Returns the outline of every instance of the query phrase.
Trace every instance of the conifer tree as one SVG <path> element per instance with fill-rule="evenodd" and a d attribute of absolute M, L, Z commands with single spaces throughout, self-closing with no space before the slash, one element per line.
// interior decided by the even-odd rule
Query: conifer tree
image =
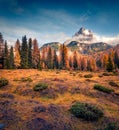
<path fill-rule="evenodd" d="M 54 50 L 53 63 L 53 67 L 54 69 L 58 69 L 59 67 L 58 62 L 58 58 L 55 50 Z"/>
<path fill-rule="evenodd" d="M 28 44 L 28 67 L 31 68 L 32 68 L 33 64 L 32 63 L 32 39 L 30 37 Z"/>
<path fill-rule="evenodd" d="M 108 56 L 108 61 L 106 66 L 106 70 L 109 72 L 112 72 L 114 68 L 112 58 L 111 60 L 111 55 Z"/>
<path fill-rule="evenodd" d="M 115 65 L 119 68 L 119 55 L 117 51 L 115 51 L 114 56 L 114 61 Z"/>
<path fill-rule="evenodd" d="M 4 54 L 4 66 L 3 64 L 4 69 L 8 69 L 9 67 L 9 59 L 8 48 L 7 41 L 5 41 Z"/>
<path fill-rule="evenodd" d="M 61 56 L 60 64 L 60 68 L 65 69 L 69 68 L 68 57 L 68 51 L 67 47 L 63 44 L 62 46 L 61 44 L 60 53 L 60 58 Z"/>
<path fill-rule="evenodd" d="M 28 50 L 27 39 L 25 35 L 23 38 L 22 36 L 22 40 L 21 53 L 21 68 L 25 69 L 28 68 Z"/>
<path fill-rule="evenodd" d="M 51 47 L 48 48 L 47 59 L 47 65 L 48 69 L 52 69 L 53 67 L 53 62 L 52 51 Z"/>
<path fill-rule="evenodd" d="M 13 47 L 12 45 L 10 49 L 9 62 L 9 68 L 12 69 L 14 68 L 14 56 Z"/>

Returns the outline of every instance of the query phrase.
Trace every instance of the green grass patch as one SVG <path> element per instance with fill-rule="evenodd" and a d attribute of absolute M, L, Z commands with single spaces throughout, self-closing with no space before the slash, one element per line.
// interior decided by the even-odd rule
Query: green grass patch
<path fill-rule="evenodd" d="M 91 74 L 87 74 L 83 76 L 86 78 L 92 78 L 94 76 Z"/>
<path fill-rule="evenodd" d="M 117 124 L 115 123 L 108 123 L 105 129 L 103 130 L 117 130 Z"/>
<path fill-rule="evenodd" d="M 105 93 L 111 94 L 109 93 L 114 92 L 114 90 L 106 87 L 99 84 L 95 84 L 94 87 L 94 89 L 101 91 Z"/>
<path fill-rule="evenodd" d="M 48 88 L 48 85 L 45 83 L 41 82 L 41 83 L 36 84 L 33 89 L 35 91 L 41 91 Z"/>
<path fill-rule="evenodd" d="M 85 103 L 77 102 L 71 106 L 70 111 L 75 117 L 85 119 L 83 120 L 91 121 L 95 121 L 102 117 L 104 115 L 102 110 L 101 110 L 97 107 L 91 104 Z"/>
<path fill-rule="evenodd" d="M 9 81 L 5 78 L 0 78 L 0 87 L 2 87 L 8 85 Z"/>

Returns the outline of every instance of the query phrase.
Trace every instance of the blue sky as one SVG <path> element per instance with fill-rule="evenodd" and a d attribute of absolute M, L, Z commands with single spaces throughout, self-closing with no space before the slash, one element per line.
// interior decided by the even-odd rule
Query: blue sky
<path fill-rule="evenodd" d="M 27 35 L 28 39 L 30 37 L 38 39 L 39 45 L 49 42 L 56 41 L 63 42 L 67 39 L 69 38 L 83 26 L 84 27 L 90 29 L 94 32 L 100 37 L 107 38 L 114 38 L 119 39 L 119 0 L 0 0 L 0 30 L 3 34 L 5 39 L 12 43 L 18 38 L 19 38 L 20 40 L 23 35 Z"/>

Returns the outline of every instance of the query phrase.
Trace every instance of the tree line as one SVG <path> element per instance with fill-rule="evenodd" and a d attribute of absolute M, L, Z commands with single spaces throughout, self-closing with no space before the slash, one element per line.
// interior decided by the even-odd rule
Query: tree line
<path fill-rule="evenodd" d="M 119 68 L 119 46 L 116 47 L 106 51 L 92 55 L 83 55 L 76 51 L 72 52 L 63 44 L 61 45 L 59 50 L 57 51 L 50 47 L 51 46 L 44 47 L 40 50 L 36 39 L 32 40 L 30 37 L 27 41 L 27 37 L 23 35 L 22 39 L 21 44 L 19 40 L 17 40 L 14 46 L 15 47 L 11 46 L 12 47 L 8 48 L 8 45 L 6 40 L 4 44 L 3 55 L 3 62 L 2 67 L 5 69 L 28 69 L 32 68 L 37 69 L 66 69 L 75 70 L 88 71 L 92 71 L 103 70 L 112 71 Z M 0 39 L 2 39 L 2 36 L 0 36 Z"/>

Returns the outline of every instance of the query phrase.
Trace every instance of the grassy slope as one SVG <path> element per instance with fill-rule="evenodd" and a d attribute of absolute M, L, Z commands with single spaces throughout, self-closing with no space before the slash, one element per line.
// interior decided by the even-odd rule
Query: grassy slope
<path fill-rule="evenodd" d="M 19 130 L 20 128 L 25 129 L 26 129 L 24 123 L 36 117 L 41 117 L 44 119 L 50 121 L 50 116 L 53 121 L 54 117 L 53 120 L 51 116 L 48 112 L 40 113 L 35 113 L 33 112 L 33 108 L 39 104 L 40 104 L 44 105 L 47 109 L 50 104 L 56 104 L 54 105 L 59 106 L 63 107 L 63 108 L 66 118 L 69 122 L 72 121 L 72 123 L 75 128 L 84 130 L 86 129 L 89 130 L 94 129 L 101 128 L 106 124 L 105 120 L 110 121 L 114 121 L 119 122 L 119 97 L 114 94 L 115 93 L 110 94 L 106 94 L 93 89 L 94 84 L 98 83 L 107 87 L 112 88 L 109 84 L 108 85 L 109 81 L 112 81 L 119 82 L 119 76 L 109 76 L 97 77 L 102 73 L 94 73 L 92 72 L 93 77 L 88 80 L 82 76 L 86 75 L 84 74 L 88 74 L 91 72 L 81 72 L 59 71 L 61 72 L 53 71 L 47 71 L 27 70 L 0 70 L 0 77 L 4 77 L 8 79 L 9 81 L 9 85 L 5 86 L 2 88 L 0 88 L 0 103 L 5 101 L 9 101 L 11 103 L 10 104 L 6 106 L 6 107 L 16 111 L 17 114 L 12 116 L 17 119 L 18 117 L 18 123 L 13 120 L 9 122 L 5 121 L 2 117 L 1 119 L 2 114 L 0 114 L 0 122 L 2 122 L 6 124 L 7 128 L 5 129 Z M 105 115 L 105 117 L 97 122 L 87 122 L 76 118 L 70 119 L 72 115 L 68 112 L 68 111 L 71 105 L 74 101 L 78 101 L 90 103 L 94 104 L 98 106 L 104 111 Z M 48 84 L 49 88 L 53 90 L 51 92 L 54 97 L 48 98 L 49 95 L 41 96 L 38 92 L 34 92 L 33 89 L 34 85 L 39 82 L 45 82 Z M 14 96 L 14 98 L 12 99 L 1 96 L 5 93 L 10 94 Z M 31 82 L 27 81 L 25 82 L 21 81 L 21 78 L 26 78 L 30 77 L 33 81 Z M 80 88 L 80 93 L 71 92 L 74 87 L 76 87 Z M 119 88 L 117 87 L 112 87 L 116 91 L 114 92 L 119 92 Z M 5 107 L 4 105 L 0 107 Z M 65 116 L 62 120 L 64 119 L 65 121 Z"/>

